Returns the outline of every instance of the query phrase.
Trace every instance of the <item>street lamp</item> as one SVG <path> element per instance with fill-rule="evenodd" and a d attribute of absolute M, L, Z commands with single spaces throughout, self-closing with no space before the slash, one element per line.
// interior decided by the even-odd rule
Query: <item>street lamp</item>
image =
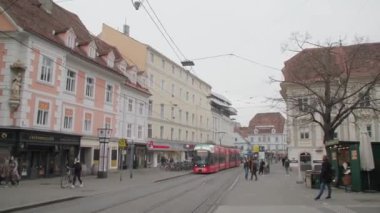
<path fill-rule="evenodd" d="M 100 178 L 107 178 L 108 174 L 107 172 L 108 166 L 108 146 L 109 140 L 111 137 L 112 129 L 106 128 L 99 128 L 98 130 L 99 146 L 100 144 L 99 151 L 99 161 L 97 177 Z"/>

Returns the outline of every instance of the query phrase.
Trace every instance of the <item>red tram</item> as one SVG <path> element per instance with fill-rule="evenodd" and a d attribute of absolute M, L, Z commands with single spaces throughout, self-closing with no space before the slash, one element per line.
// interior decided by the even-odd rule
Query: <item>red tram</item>
<path fill-rule="evenodd" d="M 240 153 L 239 149 L 231 147 L 215 145 L 211 144 L 197 144 L 194 148 L 195 153 L 193 160 L 194 165 L 193 166 L 193 173 L 203 173 L 201 174 L 209 173 L 213 173 L 217 172 L 221 170 L 240 166 Z"/>

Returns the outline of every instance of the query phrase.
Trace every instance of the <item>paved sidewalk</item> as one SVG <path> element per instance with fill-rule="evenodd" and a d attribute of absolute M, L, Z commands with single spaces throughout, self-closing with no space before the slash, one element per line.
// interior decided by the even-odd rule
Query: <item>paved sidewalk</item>
<path fill-rule="evenodd" d="M 99 179 L 95 176 L 86 176 L 82 178 L 84 184 L 84 188 L 77 187 L 73 189 L 69 188 L 62 189 L 60 186 L 60 177 L 21 181 L 19 186 L 14 186 L 4 187 L 4 185 L 0 185 L 0 212 L 26 208 L 32 206 L 37 206 L 42 204 L 58 202 L 102 193 L 111 192 L 115 190 L 119 190 L 134 185 L 156 182 L 189 174 L 192 171 L 166 171 L 156 168 L 149 168 L 147 169 L 143 169 L 133 170 L 133 176 L 131 180 L 130 175 L 130 171 L 126 170 L 122 172 L 122 181 L 120 181 L 120 172 L 110 172 L 107 179 Z"/>
<path fill-rule="evenodd" d="M 332 199 L 325 199 L 326 193 L 320 200 L 316 201 L 314 199 L 319 190 L 306 187 L 305 184 L 296 184 L 298 177 L 296 172 L 292 172 L 289 176 L 285 175 L 285 171 L 281 164 L 273 164 L 271 167 L 271 173 L 263 176 L 259 176 L 257 181 L 244 180 L 243 170 L 234 187 L 221 200 L 218 207 L 216 209 L 215 213 L 227 213 L 232 212 L 236 213 L 245 212 L 259 212 L 304 213 L 308 212 L 323 213 L 339 213 L 343 212 L 352 213 L 358 212 L 363 213 L 380 213 L 380 193 L 374 193 L 352 192 L 347 193 L 342 189 L 332 187 Z"/>

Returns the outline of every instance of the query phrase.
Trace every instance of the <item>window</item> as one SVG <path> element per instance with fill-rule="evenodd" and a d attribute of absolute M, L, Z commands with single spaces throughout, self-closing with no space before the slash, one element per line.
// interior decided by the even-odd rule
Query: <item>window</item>
<path fill-rule="evenodd" d="M 182 140 L 181 139 L 182 130 L 180 129 L 178 129 L 178 140 Z"/>
<path fill-rule="evenodd" d="M 150 53 L 150 60 L 153 64 L 154 62 L 154 54 L 152 53 Z"/>
<path fill-rule="evenodd" d="M 92 115 L 89 113 L 85 113 L 84 126 L 84 131 L 87 132 L 91 132 L 91 125 Z"/>
<path fill-rule="evenodd" d="M 175 86 L 176 85 L 172 84 L 171 91 L 172 97 L 176 96 L 175 95 Z"/>
<path fill-rule="evenodd" d="M 149 81 L 150 79 L 150 88 L 153 88 L 154 80 L 154 78 L 153 74 L 150 74 Z"/>
<path fill-rule="evenodd" d="M 137 133 L 138 139 L 142 139 L 142 134 L 143 130 L 141 125 L 138 125 L 138 135 Z"/>
<path fill-rule="evenodd" d="M 148 115 L 151 116 L 152 116 L 153 106 L 153 101 L 151 100 L 149 100 L 149 104 Z"/>
<path fill-rule="evenodd" d="M 142 115 L 143 115 L 144 109 L 144 103 L 139 103 L 139 114 Z"/>
<path fill-rule="evenodd" d="M 179 113 L 179 122 L 182 122 L 182 110 L 180 108 Z"/>
<path fill-rule="evenodd" d="M 182 88 L 180 88 L 179 93 L 179 97 L 182 98 Z"/>
<path fill-rule="evenodd" d="M 192 117 L 192 125 L 196 124 L 195 123 L 195 114 L 193 112 Z"/>
<path fill-rule="evenodd" d="M 306 112 L 308 109 L 308 98 L 299 98 L 298 101 L 298 105 L 299 111 L 304 112 Z"/>
<path fill-rule="evenodd" d="M 67 37 L 67 46 L 71 48 L 72 49 L 74 48 L 75 42 L 75 35 L 73 33 L 69 33 Z"/>
<path fill-rule="evenodd" d="M 42 59 L 42 63 L 40 75 L 40 80 L 48 83 L 52 83 L 53 73 L 53 60 L 43 55 Z"/>
<path fill-rule="evenodd" d="M 192 95 L 192 101 L 194 105 L 195 102 L 195 94 Z"/>
<path fill-rule="evenodd" d="M 107 57 L 107 66 L 110 67 L 114 67 L 114 61 L 115 57 L 113 53 L 111 52 Z"/>
<path fill-rule="evenodd" d="M 88 56 L 91 58 L 95 58 L 96 54 L 96 48 L 94 44 L 90 44 L 89 47 L 88 52 Z"/>
<path fill-rule="evenodd" d="M 131 112 L 133 111 L 133 99 L 128 99 L 128 111 Z"/>
<path fill-rule="evenodd" d="M 369 107 L 370 105 L 370 98 L 369 94 L 366 94 L 362 93 L 360 94 L 359 95 L 359 100 L 360 98 L 359 106 L 362 107 Z"/>
<path fill-rule="evenodd" d="M 71 70 L 67 70 L 66 83 L 66 91 L 73 92 L 75 92 L 75 86 L 76 74 L 75 72 Z"/>
<path fill-rule="evenodd" d="M 196 133 L 192 132 L 192 140 L 194 143 L 195 139 L 195 134 Z"/>
<path fill-rule="evenodd" d="M 188 102 L 189 98 L 189 92 L 186 92 L 186 99 Z"/>
<path fill-rule="evenodd" d="M 188 131 L 186 130 L 185 136 L 185 140 L 188 141 Z"/>
<path fill-rule="evenodd" d="M 189 118 L 189 112 L 186 112 L 186 121 L 188 124 Z"/>
<path fill-rule="evenodd" d="M 162 68 L 165 69 L 165 66 L 166 64 L 164 59 L 162 59 Z"/>
<path fill-rule="evenodd" d="M 160 107 L 160 116 L 163 120 L 164 116 L 164 104 L 161 104 Z"/>
<path fill-rule="evenodd" d="M 300 131 L 300 139 L 309 139 L 309 132 L 308 128 L 301 128 Z"/>
<path fill-rule="evenodd" d="M 107 117 L 105 119 L 105 126 L 103 126 L 107 129 L 111 129 L 111 118 Z"/>
<path fill-rule="evenodd" d="M 71 130 L 73 126 L 73 110 L 71 109 L 65 109 L 64 117 L 63 128 L 66 129 Z"/>
<path fill-rule="evenodd" d="M 91 77 L 87 77 L 86 80 L 86 88 L 85 93 L 86 97 L 88 97 L 93 98 L 94 96 L 94 79 Z"/>
<path fill-rule="evenodd" d="M 36 123 L 37 125 L 46 126 L 48 125 L 48 119 L 49 103 L 40 101 L 38 105 L 37 118 Z"/>
<path fill-rule="evenodd" d="M 152 138 L 152 124 L 148 124 L 148 138 Z"/>
<path fill-rule="evenodd" d="M 372 125 L 370 124 L 369 123 L 366 127 L 368 134 L 369 137 L 372 137 Z"/>
<path fill-rule="evenodd" d="M 203 121 L 203 116 L 201 114 L 200 119 L 200 124 L 202 127 Z"/>
<path fill-rule="evenodd" d="M 113 86 L 108 84 L 107 84 L 106 89 L 106 102 L 108 103 L 112 103 L 112 96 Z"/>
<path fill-rule="evenodd" d="M 171 137 L 170 135 L 171 140 L 173 140 L 174 132 L 174 128 L 171 128 Z"/>
<path fill-rule="evenodd" d="M 203 140 L 203 133 L 200 133 L 200 141 L 202 144 Z"/>
<path fill-rule="evenodd" d="M 162 80 L 161 83 L 161 90 L 164 91 L 165 85 L 165 80 Z"/>
<path fill-rule="evenodd" d="M 171 107 L 171 115 L 172 119 L 175 119 L 175 108 L 173 107 Z"/>
<path fill-rule="evenodd" d="M 132 125 L 133 124 L 129 123 L 127 125 L 127 138 L 131 138 L 132 136 Z"/>
<path fill-rule="evenodd" d="M 160 138 L 163 139 L 164 133 L 164 126 L 160 126 Z"/>

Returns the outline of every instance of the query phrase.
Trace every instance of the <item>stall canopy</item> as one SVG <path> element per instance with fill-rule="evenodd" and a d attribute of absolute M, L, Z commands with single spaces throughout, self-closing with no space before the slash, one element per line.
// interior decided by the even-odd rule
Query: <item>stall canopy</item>
<path fill-rule="evenodd" d="M 372 149 L 369 135 L 367 131 L 361 131 L 360 137 L 360 145 L 361 167 L 363 171 L 370 171 L 374 169 L 375 167 L 374 162 Z"/>

